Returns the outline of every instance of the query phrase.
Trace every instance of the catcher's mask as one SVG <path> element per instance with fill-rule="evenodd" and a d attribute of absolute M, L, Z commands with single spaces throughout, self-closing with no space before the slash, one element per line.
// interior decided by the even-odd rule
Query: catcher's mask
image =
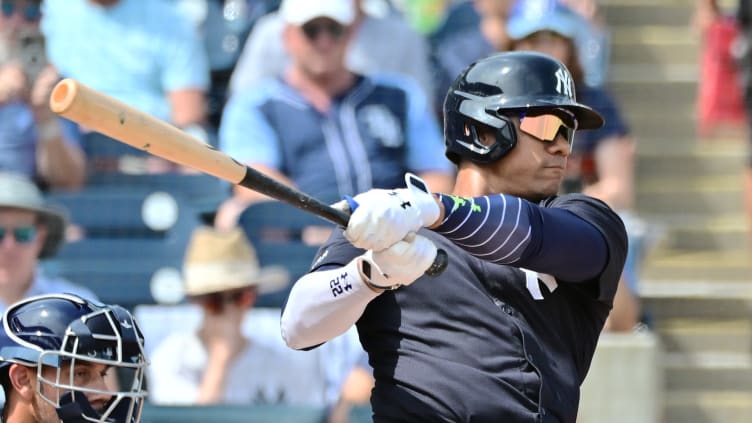
<path fill-rule="evenodd" d="M 0 371 L 6 372 L 13 363 L 36 368 L 37 375 L 36 390 L 39 398 L 55 407 L 62 422 L 96 422 L 133 423 L 139 421 L 146 393 L 143 389 L 144 372 L 147 365 L 143 347 L 143 336 L 131 313 L 118 305 L 105 305 L 67 294 L 54 294 L 32 297 L 21 301 L 8 308 L 2 318 L 2 331 L 0 335 Z M 104 375 L 106 371 L 117 371 L 118 387 L 108 385 Z M 93 397 L 97 398 L 95 407 L 89 400 Z"/>

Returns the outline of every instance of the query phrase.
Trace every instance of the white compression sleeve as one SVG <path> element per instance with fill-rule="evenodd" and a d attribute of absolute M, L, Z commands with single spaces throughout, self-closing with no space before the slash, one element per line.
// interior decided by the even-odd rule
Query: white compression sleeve
<path fill-rule="evenodd" d="M 309 273 L 300 278 L 295 284 L 291 291 L 281 318 L 281 334 L 287 345 L 295 350 L 318 345 L 344 333 L 359 319 L 368 303 L 380 294 L 367 287 L 359 273 L 355 259 L 347 265 L 340 268 Z"/>

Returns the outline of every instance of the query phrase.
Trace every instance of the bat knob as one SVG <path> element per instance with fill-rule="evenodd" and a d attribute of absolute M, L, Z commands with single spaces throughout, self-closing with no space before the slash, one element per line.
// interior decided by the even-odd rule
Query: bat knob
<path fill-rule="evenodd" d="M 446 268 L 449 262 L 448 258 L 448 254 L 442 249 L 438 249 L 437 254 L 432 264 L 425 272 L 426 275 L 433 277 L 440 275 Z"/>

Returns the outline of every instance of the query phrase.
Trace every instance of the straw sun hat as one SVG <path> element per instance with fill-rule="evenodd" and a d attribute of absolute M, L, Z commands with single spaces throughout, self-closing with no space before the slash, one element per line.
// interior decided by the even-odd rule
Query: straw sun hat
<path fill-rule="evenodd" d="M 242 230 L 238 228 L 228 231 L 218 231 L 210 227 L 204 226 L 194 230 L 185 255 L 183 270 L 183 274 L 185 294 L 189 296 L 196 296 L 255 286 L 260 294 L 277 291 L 288 285 L 290 278 L 288 273 L 282 266 L 269 266 L 261 267 L 253 247 Z"/>

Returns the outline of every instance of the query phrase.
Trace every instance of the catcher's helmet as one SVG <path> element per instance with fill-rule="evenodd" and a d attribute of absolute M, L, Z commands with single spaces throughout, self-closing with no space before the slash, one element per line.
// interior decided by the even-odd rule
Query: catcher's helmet
<path fill-rule="evenodd" d="M 595 129 L 603 126 L 603 119 L 596 111 L 576 101 L 574 82 L 568 70 L 562 63 L 547 55 L 528 51 L 514 51 L 495 54 L 479 60 L 467 67 L 455 80 L 449 89 L 444 102 L 444 132 L 447 157 L 455 163 L 464 158 L 480 163 L 488 163 L 498 160 L 516 145 L 516 131 L 513 123 L 508 117 L 516 114 L 533 114 L 542 112 L 565 113 L 572 115 L 577 121 L 577 127 L 583 129 Z M 476 127 L 479 123 L 497 129 L 496 142 L 490 146 L 482 144 L 478 139 Z"/>
<path fill-rule="evenodd" d="M 144 372 L 147 365 L 143 347 L 143 335 L 131 314 L 121 306 L 100 304 L 67 294 L 53 294 L 31 297 L 14 304 L 7 309 L 2 318 L 2 330 L 0 334 L 0 371 L 6 380 L 9 367 L 14 363 L 37 368 L 36 391 L 40 398 L 54 406 L 62 422 L 106 422 L 131 423 L 139 420 L 146 393 L 143 389 Z M 89 366 L 93 364 L 109 366 L 118 372 L 119 385 L 124 388 L 107 387 L 103 389 L 81 386 L 77 366 Z M 95 394 L 111 398 L 102 410 L 94 411 L 85 394 Z M 43 369 L 48 366 L 56 369 L 52 378 Z M 43 389 L 44 384 L 53 389 Z"/>

